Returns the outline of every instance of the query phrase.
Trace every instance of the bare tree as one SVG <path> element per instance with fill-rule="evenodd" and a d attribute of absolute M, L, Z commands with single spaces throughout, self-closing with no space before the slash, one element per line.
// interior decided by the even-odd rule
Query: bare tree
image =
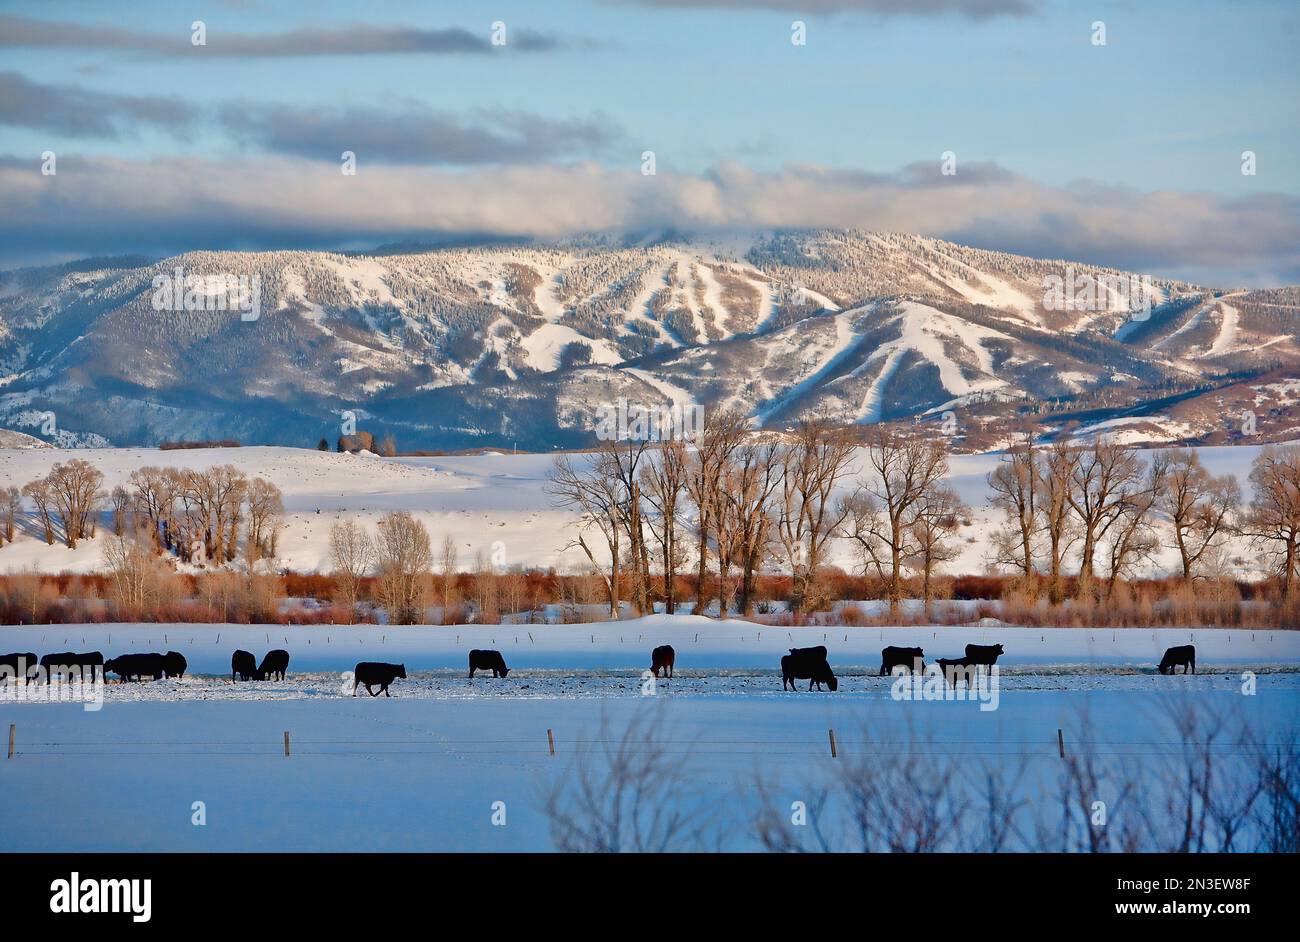
<path fill-rule="evenodd" d="M 427 529 L 407 511 L 389 513 L 378 522 L 374 547 L 376 564 L 375 595 L 378 602 L 387 612 L 391 622 L 399 624 L 411 624 L 420 621 L 427 587 L 426 583 L 432 561 L 431 541 Z"/>
<path fill-rule="evenodd" d="M 1015 567 L 1026 580 L 1035 574 L 1035 537 L 1038 530 L 1038 456 L 1032 432 L 1025 434 L 1022 440 L 1008 450 L 988 477 L 993 506 L 1003 512 L 1006 520 L 994 536 L 995 564 Z"/>
<path fill-rule="evenodd" d="M 31 499 L 35 508 L 37 518 L 41 525 L 45 542 L 49 545 L 53 545 L 55 541 L 55 531 L 51 509 L 53 498 L 52 490 L 47 479 L 41 478 L 27 483 L 23 487 L 21 492 L 22 496 Z"/>
<path fill-rule="evenodd" d="M 873 473 L 855 494 L 843 502 L 847 523 L 843 529 L 844 534 L 856 544 L 866 569 L 874 569 L 888 587 L 891 616 L 898 615 L 902 597 L 902 573 L 909 557 L 915 553 L 913 525 L 918 504 L 935 489 L 947 472 L 947 457 L 943 443 L 927 438 L 918 431 L 894 432 L 878 424 L 868 439 L 868 461 Z"/>
<path fill-rule="evenodd" d="M 93 536 L 94 518 L 104 497 L 101 489 L 103 474 L 88 462 L 80 459 L 74 459 L 65 463 L 56 463 L 46 478 L 50 499 L 61 522 L 66 545 L 71 549 L 75 549 L 79 540 Z"/>
<path fill-rule="evenodd" d="M 335 598 L 345 609 L 350 622 L 355 619 L 357 603 L 360 599 L 361 584 L 370 567 L 373 556 L 373 544 L 365 529 L 354 520 L 350 519 L 344 522 L 335 522 L 330 529 L 330 552 Z"/>
<path fill-rule="evenodd" d="M 4 539 L 11 543 L 15 540 L 16 532 L 16 519 L 22 508 L 22 493 L 15 487 L 11 486 L 0 492 L 0 512 L 3 516 L 3 529 Z"/>
<path fill-rule="evenodd" d="M 719 410 L 707 413 L 702 434 L 692 457 L 686 483 L 688 494 L 696 509 L 695 522 L 697 585 L 694 613 L 703 615 L 709 603 L 708 575 L 709 537 L 717 531 L 714 518 L 720 511 L 720 491 L 723 467 L 729 462 L 731 454 L 745 438 L 748 430 L 748 420 L 743 414 L 733 410 Z"/>
<path fill-rule="evenodd" d="M 953 489 L 942 483 L 936 483 L 924 492 L 915 505 L 909 526 L 913 550 L 907 560 L 909 566 L 922 576 L 922 594 L 925 616 L 930 619 L 934 574 L 937 567 L 958 557 L 960 550 L 950 539 L 960 527 L 960 518 L 969 512 Z"/>
<path fill-rule="evenodd" d="M 791 609 L 796 613 L 811 609 L 820 603 L 814 587 L 832 541 L 849 512 L 843 503 L 835 499 L 836 488 L 849 471 L 856 444 L 847 431 L 822 420 L 805 420 L 796 428 L 793 439 L 783 450 L 779 503 L 775 510 L 777 538 L 791 567 L 792 580 Z"/>
<path fill-rule="evenodd" d="M 620 497 L 616 480 L 609 477 L 595 460 L 581 467 L 566 455 L 556 456 L 548 481 L 547 490 L 556 505 L 579 512 L 578 535 L 573 544 L 581 548 L 597 573 L 602 568 L 582 531 L 594 528 L 603 538 L 610 562 L 608 573 L 601 575 L 606 588 L 610 617 L 618 617 L 621 588 L 620 583 L 620 552 L 622 527 L 619 509 Z"/>
<path fill-rule="evenodd" d="M 1263 448 L 1255 459 L 1250 477 L 1254 493 L 1243 529 L 1244 533 L 1274 561 L 1282 586 L 1282 595 L 1288 600 L 1293 598 L 1300 583 L 1300 445 L 1281 446 L 1269 445 Z"/>
<path fill-rule="evenodd" d="M 165 469 L 153 466 L 145 466 L 132 471 L 127 483 L 134 499 L 136 513 L 142 515 L 148 522 L 154 547 L 166 546 L 170 550 L 174 537 L 171 531 L 179 482 L 178 473 L 173 469 Z"/>
<path fill-rule="evenodd" d="M 1233 529 L 1233 522 L 1241 503 L 1241 490 L 1236 478 L 1230 474 L 1219 477 L 1212 476 L 1201 462 L 1198 453 L 1191 449 L 1184 448 L 1158 455 L 1156 459 L 1163 471 L 1163 485 L 1156 494 L 1156 507 L 1170 520 L 1175 546 L 1179 552 L 1183 579 L 1190 581 L 1207 553 L 1220 546 Z"/>
<path fill-rule="evenodd" d="M 678 540 L 682 511 L 685 502 L 689 457 L 685 443 L 678 438 L 662 443 L 655 460 L 647 463 L 642 472 L 643 492 L 647 503 L 654 512 L 646 517 L 646 523 L 658 545 L 663 572 L 665 613 L 672 614 L 676 611 L 675 582 L 682 555 Z"/>
<path fill-rule="evenodd" d="M 1090 446 L 1079 451 L 1066 496 L 1078 522 L 1082 536 L 1081 557 L 1079 576 L 1081 593 L 1089 591 L 1096 574 L 1095 558 L 1098 547 L 1117 523 L 1131 513 L 1134 502 L 1147 488 L 1145 466 L 1133 447 L 1108 440 L 1099 434 Z"/>
<path fill-rule="evenodd" d="M 456 586 L 458 567 L 458 554 L 455 538 L 450 534 L 446 534 L 443 540 L 439 557 L 439 578 L 441 597 L 442 622 L 448 625 L 456 599 Z"/>
<path fill-rule="evenodd" d="M 1063 582 L 1064 559 L 1077 538 L 1077 532 L 1072 521 L 1069 498 L 1071 484 L 1080 456 L 1079 450 L 1070 446 L 1064 435 L 1052 443 L 1045 452 L 1041 452 L 1036 462 L 1037 491 L 1040 496 L 1036 502 L 1041 532 L 1045 533 L 1047 548 L 1047 565 L 1049 600 L 1058 605 L 1064 597 Z"/>
<path fill-rule="evenodd" d="M 728 544 L 727 559 L 740 569 L 739 608 L 742 615 L 749 616 L 754 613 L 756 575 L 770 551 L 774 525 L 772 498 L 781 486 L 785 460 L 784 450 L 776 439 L 770 438 L 764 441 L 746 441 L 734 450 L 724 466 L 718 517 L 724 524 L 717 530 L 719 545 Z"/>
<path fill-rule="evenodd" d="M 279 533 L 283 525 L 284 508 L 281 490 L 275 485 L 257 476 L 247 486 L 248 522 L 246 547 L 249 560 L 253 562 L 266 557 L 274 558 L 277 554 Z"/>
<path fill-rule="evenodd" d="M 128 527 L 131 502 L 131 495 L 122 485 L 114 486 L 110 496 L 113 531 L 114 536 L 123 536 Z"/>

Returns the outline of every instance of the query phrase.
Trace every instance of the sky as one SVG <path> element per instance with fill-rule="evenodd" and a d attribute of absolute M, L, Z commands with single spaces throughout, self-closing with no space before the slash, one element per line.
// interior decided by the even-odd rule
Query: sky
<path fill-rule="evenodd" d="M 1292 0 L 1133 0 L 586 0 L 442 2 L 74 2 L 0 2 L 0 268 L 130 252 L 158 256 L 191 249 L 362 248 L 394 242 L 503 237 L 544 239 L 833 226 L 917 232 L 993 249 L 1097 263 L 1222 286 L 1300 284 L 1300 5 Z M 354 153 L 356 174 L 342 173 L 343 151 Z"/>

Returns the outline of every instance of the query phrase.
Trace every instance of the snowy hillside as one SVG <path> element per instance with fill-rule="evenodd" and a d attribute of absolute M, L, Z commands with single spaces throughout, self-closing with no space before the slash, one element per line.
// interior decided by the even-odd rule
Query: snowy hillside
<path fill-rule="evenodd" d="M 98 262 L 0 273 L 0 423 L 68 445 L 151 444 L 168 439 L 221 439 L 301 445 L 336 436 L 345 409 L 405 449 L 577 445 L 590 441 L 595 408 L 621 397 L 651 405 L 695 402 L 740 408 L 757 423 L 778 426 L 799 415 L 822 414 L 859 423 L 956 412 L 964 422 L 954 444 L 975 451 L 1021 418 L 1049 426 L 1137 416 L 1165 422 L 1165 438 L 1231 442 L 1234 423 L 1201 400 L 1235 383 L 1290 381 L 1300 374 L 1300 289 L 1216 290 L 1057 260 L 1036 260 L 909 235 L 820 231 L 745 238 L 628 245 L 603 242 L 450 248 L 412 254 L 362 256 L 315 252 L 197 252 L 157 261 Z M 1258 433 L 1279 437 L 1299 424 L 1290 402 L 1260 413 Z"/>

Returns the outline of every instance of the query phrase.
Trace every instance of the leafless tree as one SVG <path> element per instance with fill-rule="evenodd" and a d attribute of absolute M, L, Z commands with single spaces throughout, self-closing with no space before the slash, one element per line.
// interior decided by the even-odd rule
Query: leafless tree
<path fill-rule="evenodd" d="M 953 489 L 943 483 L 937 483 L 924 492 L 915 505 L 909 526 L 912 551 L 906 560 L 909 566 L 921 575 L 923 604 L 926 619 L 930 618 L 934 575 L 937 567 L 958 557 L 961 551 L 951 539 L 960 527 L 961 517 L 969 512 Z"/>
<path fill-rule="evenodd" d="M 709 538 L 717 529 L 714 518 L 720 511 L 720 491 L 723 469 L 729 463 L 732 452 L 741 444 L 748 432 L 748 420 L 743 414 L 734 410 L 720 410 L 707 413 L 702 433 L 689 465 L 686 484 L 688 494 L 695 507 L 695 524 L 697 587 L 694 612 L 703 615 L 709 603 L 708 576 Z"/>
<path fill-rule="evenodd" d="M 11 486 L 0 492 L 0 513 L 3 517 L 3 527 L 4 539 L 11 543 L 15 540 L 16 532 L 16 520 L 22 509 L 22 495 L 18 488 Z"/>
<path fill-rule="evenodd" d="M 1201 462 L 1198 453 L 1191 449 L 1183 448 L 1157 455 L 1156 461 L 1162 466 L 1163 485 L 1156 494 L 1156 507 L 1170 522 L 1176 547 L 1180 556 L 1183 579 L 1190 581 L 1208 552 L 1218 548 L 1233 531 L 1234 521 L 1241 504 L 1241 490 L 1236 478 L 1230 474 L 1219 477 L 1212 476 Z"/>
<path fill-rule="evenodd" d="M 993 507 L 1004 513 L 1005 521 L 994 537 L 995 564 L 1013 566 L 1026 580 L 1035 574 L 1035 538 L 1038 531 L 1038 455 L 1032 431 L 1010 448 L 988 477 Z"/>
<path fill-rule="evenodd" d="M 610 617 L 618 617 L 621 591 L 620 578 L 620 552 L 622 527 L 619 510 L 620 497 L 616 480 L 608 476 L 596 461 L 580 464 L 564 454 L 556 457 L 548 480 L 547 491 L 556 505 L 579 512 L 578 535 L 573 544 L 581 548 L 595 571 L 600 572 L 602 568 L 582 531 L 594 528 L 603 538 L 610 562 L 608 572 L 602 575 L 606 590 Z"/>
<path fill-rule="evenodd" d="M 397 624 L 417 624 L 422 616 L 428 576 L 432 562 L 431 542 L 427 529 L 407 511 L 387 513 L 378 523 L 374 542 L 376 599 L 389 615 L 390 621 Z"/>
<path fill-rule="evenodd" d="M 53 501 L 52 489 L 47 479 L 41 478 L 27 483 L 22 487 L 21 495 L 32 500 L 36 513 L 37 518 L 41 525 L 45 542 L 49 545 L 53 545 L 55 541 L 55 530 L 51 508 Z"/>
<path fill-rule="evenodd" d="M 79 540 L 93 536 L 94 519 L 104 498 L 101 488 L 103 481 L 103 474 L 88 462 L 81 459 L 74 459 L 67 462 L 56 463 L 46 478 L 50 500 L 60 520 L 66 545 L 71 549 L 75 549 Z"/>
<path fill-rule="evenodd" d="M 891 615 L 897 616 L 901 604 L 903 571 L 909 557 L 915 554 L 913 525 L 919 503 L 934 492 L 947 472 L 947 458 L 944 446 L 917 431 L 897 432 L 877 425 L 868 437 L 867 451 L 870 474 L 858 491 L 843 503 L 846 522 L 842 533 L 856 544 L 866 569 L 873 569 L 888 586 Z"/>
<path fill-rule="evenodd" d="M 774 525 L 772 499 L 781 487 L 786 460 L 783 447 L 775 438 L 763 440 L 747 440 L 735 449 L 724 464 L 717 519 L 723 524 L 717 530 L 719 545 L 727 544 L 726 557 L 740 569 L 739 610 L 743 616 L 754 614 L 756 575 L 770 551 Z"/>
<path fill-rule="evenodd" d="M 330 552 L 335 598 L 346 611 L 350 621 L 355 619 L 356 606 L 360 598 L 361 584 L 370 567 L 373 557 L 373 544 L 365 529 L 353 519 L 342 522 L 335 522 L 330 529 Z"/>
<path fill-rule="evenodd" d="M 456 603 L 456 585 L 458 569 L 458 552 L 454 537 L 450 534 L 445 534 L 439 556 L 439 580 L 443 623 L 448 624 L 452 614 L 453 607 Z"/>
<path fill-rule="evenodd" d="M 1070 446 L 1064 435 L 1053 442 L 1036 460 L 1037 491 L 1040 496 L 1036 503 L 1040 522 L 1040 530 L 1046 536 L 1048 588 L 1051 604 L 1059 604 L 1063 598 L 1063 570 L 1066 555 L 1077 538 L 1077 529 L 1073 526 L 1069 498 L 1071 485 L 1080 457 L 1080 451 Z"/>
<path fill-rule="evenodd" d="M 1274 561 L 1282 584 L 1282 595 L 1288 600 L 1293 599 L 1300 584 L 1300 445 L 1279 446 L 1269 445 L 1263 448 L 1255 459 L 1250 477 L 1254 493 L 1242 531 Z"/>
<path fill-rule="evenodd" d="M 274 558 L 277 554 L 279 533 L 283 525 L 284 508 L 281 490 L 275 485 L 257 476 L 249 482 L 247 490 L 248 520 L 246 548 L 249 561 L 254 562 L 263 558 Z"/>
<path fill-rule="evenodd" d="M 847 430 L 822 420 L 804 420 L 796 428 L 791 441 L 782 449 L 783 465 L 781 470 L 779 498 L 774 510 L 776 538 L 792 570 L 791 610 L 796 613 L 814 609 L 821 601 L 815 587 L 832 540 L 839 532 L 849 510 L 835 496 L 836 488 L 847 475 L 856 449 L 854 440 Z"/>
<path fill-rule="evenodd" d="M 1133 447 L 1108 440 L 1099 434 L 1089 447 L 1080 449 L 1066 496 L 1078 522 L 1082 536 L 1081 557 L 1079 575 L 1081 593 L 1090 591 L 1096 574 L 1096 554 L 1099 547 L 1119 521 L 1132 513 L 1134 502 L 1150 489 L 1145 466 Z"/>
<path fill-rule="evenodd" d="M 131 501 L 130 493 L 123 486 L 119 485 L 114 487 L 110 495 L 113 530 L 114 536 L 123 536 L 130 522 L 129 520 Z"/>
<path fill-rule="evenodd" d="M 685 442 L 678 438 L 663 442 L 654 461 L 647 463 L 642 472 L 643 492 L 647 503 L 654 513 L 647 515 L 646 523 L 658 545 L 663 572 L 665 613 L 672 614 L 676 611 L 675 582 L 682 553 L 678 538 L 686 496 L 689 455 Z"/>

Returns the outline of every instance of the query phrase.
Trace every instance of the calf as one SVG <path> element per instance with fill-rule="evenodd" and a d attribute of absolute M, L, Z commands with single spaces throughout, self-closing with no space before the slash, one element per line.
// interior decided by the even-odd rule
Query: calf
<path fill-rule="evenodd" d="M 183 677 L 187 669 L 187 662 L 184 656 L 178 652 L 168 651 L 164 657 L 164 667 L 165 675 L 169 678 L 179 678 Z"/>
<path fill-rule="evenodd" d="M 378 662 L 361 662 L 356 665 L 354 672 L 354 683 L 353 696 L 355 697 L 358 686 L 364 685 L 370 695 L 375 698 L 378 694 L 371 688 L 377 684 L 385 696 L 391 697 L 388 686 L 397 678 L 405 679 L 407 675 L 404 666 Z"/>
<path fill-rule="evenodd" d="M 117 673 L 124 682 L 134 679 L 143 680 L 146 676 L 155 681 L 165 675 L 164 655 L 155 653 L 138 653 L 118 656 L 105 662 L 104 671 Z"/>
<path fill-rule="evenodd" d="M 814 684 L 819 691 L 824 682 L 832 692 L 838 690 L 838 682 L 829 665 L 827 649 L 822 645 L 810 648 L 791 648 L 789 654 L 782 657 L 781 664 L 783 679 L 783 689 L 798 690 L 794 682 L 799 679 L 810 679 L 809 690 L 813 690 Z"/>
<path fill-rule="evenodd" d="M 11 677 L 16 684 L 20 678 L 24 686 L 31 680 L 33 674 L 39 667 L 36 654 L 32 652 L 17 652 L 0 656 L 0 677 L 7 683 Z"/>
<path fill-rule="evenodd" d="M 671 645 L 662 645 L 653 649 L 651 670 L 657 679 L 662 670 L 667 678 L 672 678 L 675 661 L 675 651 Z"/>
<path fill-rule="evenodd" d="M 252 653 L 241 649 L 234 652 L 231 659 L 232 673 L 232 683 L 237 678 L 246 682 L 252 679 L 262 679 L 258 676 L 257 663 Z"/>
<path fill-rule="evenodd" d="M 288 652 L 282 649 L 276 649 L 267 653 L 257 671 L 258 679 L 273 679 L 284 680 L 290 657 Z"/>
<path fill-rule="evenodd" d="M 1195 646 L 1190 645 L 1176 646 L 1168 648 L 1158 666 L 1159 674 L 1175 674 L 1177 666 L 1183 666 L 1185 675 L 1190 667 L 1191 673 L 1196 673 L 1195 664 Z"/>
<path fill-rule="evenodd" d="M 923 672 L 925 668 L 923 648 L 917 647 L 909 647 L 887 646 L 882 651 L 882 661 L 879 676 L 891 675 L 896 667 L 903 666 L 916 673 Z"/>
<path fill-rule="evenodd" d="M 472 680 L 476 670 L 486 671 L 491 670 L 493 677 L 506 677 L 509 671 L 502 656 L 498 651 L 473 649 L 469 653 L 469 676 Z"/>
<path fill-rule="evenodd" d="M 976 670 L 970 656 L 957 659 L 938 658 L 936 662 L 946 679 L 955 689 L 959 675 L 963 678 L 967 687 L 971 686 L 973 676 Z"/>
<path fill-rule="evenodd" d="M 40 658 L 41 673 L 47 681 L 57 675 L 67 680 L 94 681 L 97 674 L 102 679 L 104 670 L 104 659 L 101 652 L 80 653 L 66 652 L 57 654 L 48 654 Z"/>
<path fill-rule="evenodd" d="M 999 656 L 1005 652 L 1001 643 L 993 645 L 982 645 L 968 644 L 965 649 L 965 659 L 970 665 L 991 666 L 995 664 Z"/>

